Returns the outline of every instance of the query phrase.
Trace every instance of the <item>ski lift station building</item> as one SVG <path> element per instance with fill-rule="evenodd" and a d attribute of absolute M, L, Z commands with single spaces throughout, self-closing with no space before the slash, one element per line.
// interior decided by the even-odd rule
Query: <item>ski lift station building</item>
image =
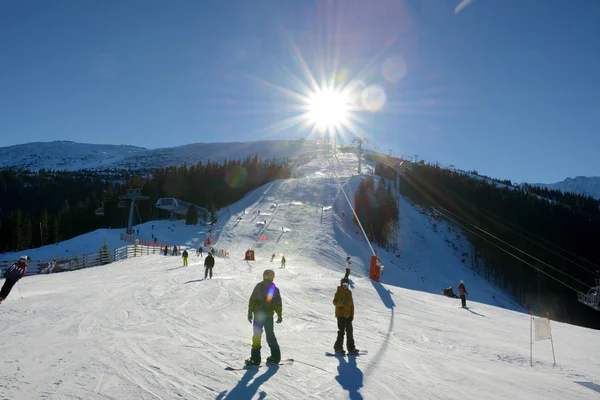
<path fill-rule="evenodd" d="M 156 207 L 163 210 L 171 212 L 173 218 L 175 213 L 180 216 L 186 216 L 190 207 L 195 207 L 200 221 L 204 220 L 205 217 L 208 217 L 209 211 L 204 208 L 190 203 L 185 201 L 173 198 L 160 198 L 156 203 Z"/>

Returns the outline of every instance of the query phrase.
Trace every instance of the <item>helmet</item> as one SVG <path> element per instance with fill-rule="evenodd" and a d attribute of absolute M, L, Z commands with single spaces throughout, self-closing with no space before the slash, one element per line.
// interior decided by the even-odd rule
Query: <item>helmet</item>
<path fill-rule="evenodd" d="M 20 260 L 22 260 L 27 261 L 28 257 L 26 255 L 22 255 L 20 258 Z"/>
<path fill-rule="evenodd" d="M 340 281 L 340 286 L 343 286 L 343 284 L 348 284 L 349 286 L 349 279 L 347 278 L 342 278 Z"/>
<path fill-rule="evenodd" d="M 273 281 L 275 276 L 275 272 L 274 271 L 270 269 L 266 269 L 263 273 L 263 280 Z"/>

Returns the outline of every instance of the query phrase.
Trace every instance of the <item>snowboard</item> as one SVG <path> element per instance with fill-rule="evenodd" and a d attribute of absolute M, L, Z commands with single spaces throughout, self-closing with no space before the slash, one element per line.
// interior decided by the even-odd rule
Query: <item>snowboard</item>
<path fill-rule="evenodd" d="M 269 363 L 258 365 L 245 365 L 242 367 L 235 367 L 227 366 L 224 370 L 231 371 L 236 371 L 252 369 L 264 367 L 272 367 L 280 365 L 289 365 L 294 363 L 294 359 L 282 359 L 279 364 Z"/>
<path fill-rule="evenodd" d="M 368 354 L 368 350 L 359 350 L 359 352 L 357 353 L 352 354 L 348 353 L 347 352 L 342 354 L 343 353 L 335 354 L 337 353 L 325 352 L 326 357 L 327 356 L 334 357 L 353 356 L 357 356 L 364 355 Z"/>

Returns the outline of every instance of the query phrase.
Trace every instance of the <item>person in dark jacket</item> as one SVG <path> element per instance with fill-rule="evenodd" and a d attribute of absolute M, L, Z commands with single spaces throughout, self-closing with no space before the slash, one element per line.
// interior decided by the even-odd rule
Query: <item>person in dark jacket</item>
<path fill-rule="evenodd" d="M 276 313 L 278 317 L 276 323 L 282 323 L 282 302 L 279 290 L 273 282 L 276 273 L 272 269 L 268 269 L 263 272 L 263 281 L 258 283 L 255 287 L 250 297 L 248 307 L 248 321 L 253 324 L 253 331 L 251 357 L 245 361 L 247 365 L 260 365 L 261 361 L 261 341 L 263 328 L 265 332 L 267 342 L 270 348 L 271 354 L 267 359 L 267 363 L 278 364 L 281 359 L 280 348 L 274 333 L 274 327 L 273 314 Z"/>
<path fill-rule="evenodd" d="M 168 247 L 166 244 L 164 251 L 164 255 L 167 256 L 168 254 Z"/>
<path fill-rule="evenodd" d="M 185 250 L 182 253 L 183 262 L 183 266 L 188 266 L 188 254 L 187 250 L 183 249 Z"/>
<path fill-rule="evenodd" d="M 453 291 L 453 286 L 451 286 L 449 287 L 444 289 L 443 292 L 444 295 L 451 298 L 459 298 Z"/>
<path fill-rule="evenodd" d="M 463 308 L 467 308 L 466 303 L 466 295 L 468 295 L 468 293 L 466 289 L 463 281 L 461 280 L 459 285 L 458 286 L 458 293 L 461 300 L 462 306 Z"/>
<path fill-rule="evenodd" d="M 13 287 L 19 280 L 25 276 L 28 270 L 27 260 L 27 256 L 22 255 L 19 260 L 14 263 L 6 270 L 4 274 L 5 278 L 5 282 L 0 291 L 0 303 L 5 300 L 11 291 Z"/>
<path fill-rule="evenodd" d="M 355 346 L 352 323 L 354 316 L 354 306 L 352 294 L 349 288 L 349 278 L 342 278 L 336 292 L 333 300 L 333 304 L 335 307 L 335 315 L 337 319 L 338 330 L 337 339 L 334 345 L 334 350 L 336 354 L 345 354 L 343 347 L 344 334 L 346 336 L 346 341 L 348 353 L 353 354 L 360 352 Z"/>
<path fill-rule="evenodd" d="M 212 280 L 212 270 L 214 266 L 215 262 L 214 257 L 212 253 L 208 253 L 207 258 L 206 256 L 204 264 L 205 268 L 205 278 L 206 280 L 208 275 L 210 280 L 211 278 Z"/>

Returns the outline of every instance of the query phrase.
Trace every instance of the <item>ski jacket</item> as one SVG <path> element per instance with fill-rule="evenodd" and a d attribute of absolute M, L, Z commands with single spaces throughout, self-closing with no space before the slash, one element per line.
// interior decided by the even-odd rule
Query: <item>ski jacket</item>
<path fill-rule="evenodd" d="M 351 270 L 351 263 L 348 259 L 346 262 L 346 269 Z"/>
<path fill-rule="evenodd" d="M 18 261 L 14 263 L 6 270 L 5 274 L 5 278 L 15 282 L 19 280 L 26 275 L 28 270 L 28 266 L 26 262 Z"/>
<path fill-rule="evenodd" d="M 280 319 L 282 316 L 282 302 L 279 290 L 272 281 L 264 280 L 256 285 L 250 297 L 248 307 L 248 317 L 251 318 L 254 312 L 261 311 L 272 317 L 275 312 Z"/>
<path fill-rule="evenodd" d="M 333 300 L 333 304 L 335 307 L 335 314 L 336 318 L 348 318 L 353 319 L 354 315 L 354 307 L 352 293 L 349 289 L 345 289 L 339 285 L 336 292 Z"/>
<path fill-rule="evenodd" d="M 184 258 L 187 258 L 188 257 L 188 253 L 187 250 L 184 250 L 182 254 L 183 259 Z"/>
<path fill-rule="evenodd" d="M 205 262 L 204 263 L 205 267 L 210 267 L 210 268 L 214 267 L 214 265 L 215 261 L 213 256 L 210 252 L 209 255 L 205 258 Z"/>
<path fill-rule="evenodd" d="M 460 296 L 467 295 L 468 295 L 468 291 L 467 293 L 464 283 L 460 283 L 458 286 L 458 293 Z"/>

